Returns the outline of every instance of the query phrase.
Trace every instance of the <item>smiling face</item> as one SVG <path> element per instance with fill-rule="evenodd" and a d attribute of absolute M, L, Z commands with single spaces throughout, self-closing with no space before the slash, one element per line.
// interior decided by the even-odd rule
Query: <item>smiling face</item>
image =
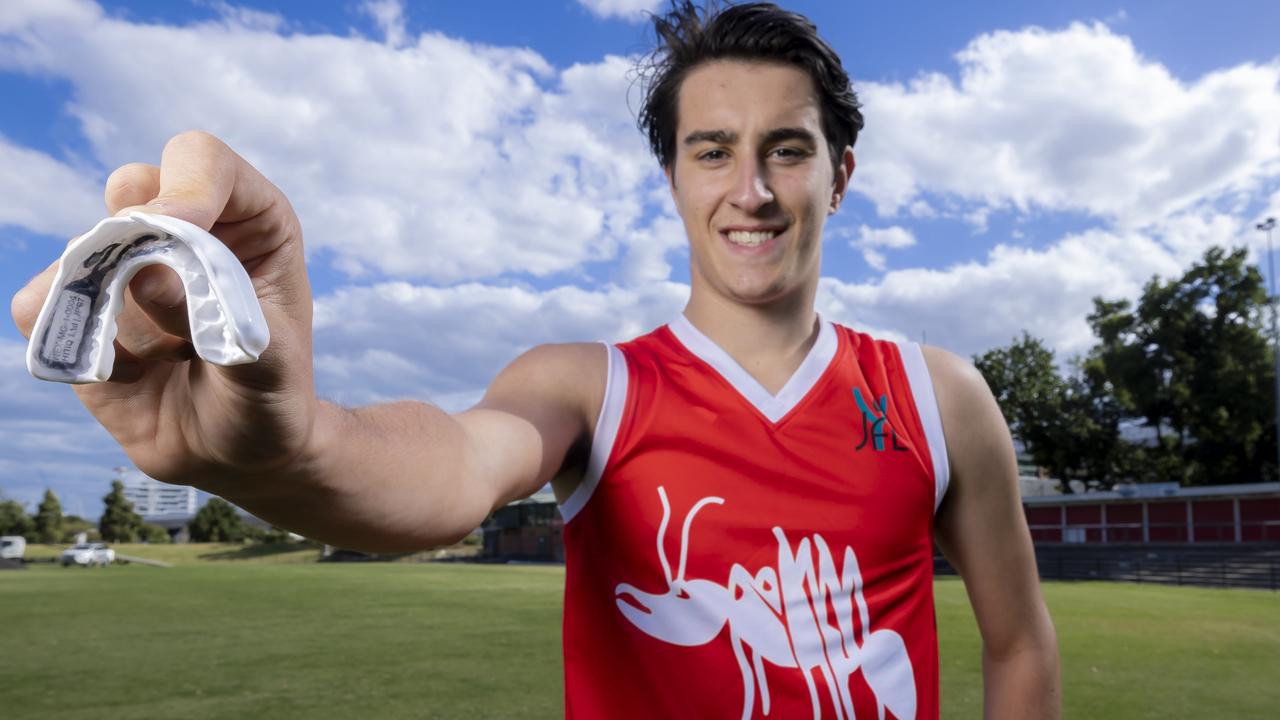
<path fill-rule="evenodd" d="M 811 306 L 819 275 L 823 225 L 840 201 L 853 168 L 852 150 L 846 149 L 835 172 L 823 133 L 819 102 L 812 81 L 802 69 L 782 64 L 717 60 L 692 70 L 682 84 L 679 95 L 676 157 L 667 172 L 676 206 L 690 238 L 693 303 L 722 300 L 758 306 L 790 299 L 806 300 Z"/>

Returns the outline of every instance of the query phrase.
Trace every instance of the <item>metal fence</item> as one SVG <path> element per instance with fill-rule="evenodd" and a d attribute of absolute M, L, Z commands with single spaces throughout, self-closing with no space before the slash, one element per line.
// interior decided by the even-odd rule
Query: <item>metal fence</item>
<path fill-rule="evenodd" d="M 1092 580 L 1214 587 L 1250 588 L 1280 591 L 1280 545 L 1241 546 L 1228 544 L 1203 546 L 1157 545 L 1083 546 L 1068 544 L 1041 544 L 1036 546 L 1037 563 L 1041 579 L 1085 581 Z M 954 569 L 939 554 L 935 559 L 935 574 L 955 574 Z"/>

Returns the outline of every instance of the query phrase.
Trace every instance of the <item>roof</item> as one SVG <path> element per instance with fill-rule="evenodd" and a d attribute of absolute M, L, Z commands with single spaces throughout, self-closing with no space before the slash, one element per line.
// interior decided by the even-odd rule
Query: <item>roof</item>
<path fill-rule="evenodd" d="M 1151 493 L 1141 485 L 1121 490 L 1067 494 L 1023 497 L 1022 502 L 1027 505 L 1047 505 L 1091 503 L 1112 501 L 1119 502 L 1152 500 L 1189 499 L 1219 497 L 1231 497 L 1269 495 L 1280 495 L 1280 482 L 1184 487 L 1164 483 L 1153 484 L 1159 492 Z"/>

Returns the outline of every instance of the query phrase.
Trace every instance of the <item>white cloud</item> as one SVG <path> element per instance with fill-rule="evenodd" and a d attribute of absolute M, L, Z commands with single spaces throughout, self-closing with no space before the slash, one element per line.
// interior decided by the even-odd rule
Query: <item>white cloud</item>
<path fill-rule="evenodd" d="M 267 12 L 230 4 L 222 0 L 215 0 L 206 3 L 232 25 L 271 32 L 278 32 L 288 25 L 283 16 L 276 13 Z"/>
<path fill-rule="evenodd" d="M 0 225 L 16 225 L 37 233 L 54 235 L 69 238 L 90 228 L 105 213 L 100 186 L 85 170 L 73 167 L 44 153 L 15 145 L 0 135 L 0 219 Z"/>
<path fill-rule="evenodd" d="M 317 300 L 315 312 L 317 382 L 322 395 L 346 403 L 358 404 L 407 397 L 429 400 L 451 410 L 460 410 L 473 403 L 496 374 L 520 353 L 542 342 L 624 341 L 674 319 L 688 299 L 688 286 L 661 281 L 634 288 L 609 287 L 593 291 L 567 285 L 546 291 L 474 284 L 440 288 L 393 282 L 366 287 L 348 287 Z"/>
<path fill-rule="evenodd" d="M 850 241 L 850 246 L 861 251 L 864 260 L 875 270 L 883 272 L 888 264 L 883 249 L 901 249 L 917 244 L 914 235 L 909 229 L 899 226 L 894 226 L 883 228 L 873 228 L 864 224 L 859 227 L 857 236 Z M 836 230 L 837 235 L 847 235 L 847 231 Z"/>
<path fill-rule="evenodd" d="M 1148 235 L 1093 230 L 1063 238 L 1043 251 L 997 244 L 982 262 L 967 262 L 942 270 L 913 269 L 895 270 L 870 283 L 846 283 L 836 278 L 823 278 L 818 301 L 828 314 L 854 324 L 877 328 L 916 340 L 922 339 L 966 356 L 1009 342 L 1024 329 L 1043 339 L 1065 357 L 1091 348 L 1094 341 L 1086 320 L 1095 296 L 1110 298 L 1135 297 L 1151 275 L 1172 276 L 1183 268 L 1176 253 Z"/>
<path fill-rule="evenodd" d="M 626 102 L 630 62 L 617 56 L 557 72 L 533 51 L 482 46 L 436 34 L 423 34 L 401 49 L 355 37 L 276 33 L 227 15 L 222 21 L 181 27 L 142 24 L 106 17 L 92 3 L 53 0 L 49 3 L 8 5 L 0 16 L 0 68 L 63 77 L 74 89 L 70 112 L 78 119 L 102 174 L 125 161 L 157 161 L 164 140 L 183 129 L 202 128 L 222 137 L 284 190 L 299 211 L 310 248 L 331 250 L 337 266 L 354 275 L 367 273 L 450 282 L 517 272 L 545 275 L 616 257 L 628 239 L 647 235 L 663 180 L 633 124 Z M 393 5 L 377 5 L 390 39 L 397 29 Z"/>
<path fill-rule="evenodd" d="M 912 202 L 907 208 L 907 212 L 911 217 L 920 218 L 932 218 L 938 216 L 936 211 L 926 200 L 918 199 Z"/>
<path fill-rule="evenodd" d="M 866 225 L 861 225 L 859 231 L 859 237 L 853 244 L 862 247 L 878 247 L 898 249 L 914 246 L 917 242 L 911 230 L 898 226 L 894 226 L 883 228 L 872 228 Z"/>
<path fill-rule="evenodd" d="M 646 13 L 655 13 L 664 4 L 665 0 L 578 0 L 579 4 L 586 8 L 593 14 L 602 18 L 619 18 L 634 22 L 642 20 L 646 17 Z"/>
<path fill-rule="evenodd" d="M 360 10 L 371 17 L 384 35 L 385 43 L 392 47 L 403 47 L 407 41 L 406 23 L 404 15 L 404 6 L 402 0 L 366 0 L 359 5 Z"/>
<path fill-rule="evenodd" d="M 988 222 L 991 211 L 991 207 L 978 207 L 963 215 L 963 220 L 970 225 L 973 230 L 974 234 L 978 235 L 986 233 L 988 229 Z"/>
<path fill-rule="evenodd" d="M 1175 262 L 1181 267 L 1185 268 L 1201 258 L 1208 249 L 1215 246 L 1229 248 L 1251 245 L 1255 239 L 1261 244 L 1262 238 L 1252 238 L 1247 231 L 1249 227 L 1238 216 L 1211 212 L 1186 212 L 1155 224 L 1151 231 L 1157 235 Z"/>
<path fill-rule="evenodd" d="M 917 201 L 921 193 L 933 192 L 996 208 L 1039 209 L 1081 212 L 1136 228 L 1215 197 L 1256 190 L 1260 181 L 1280 171 L 1280 61 L 1265 65 L 1245 64 L 1211 73 L 1189 83 L 1174 77 L 1164 66 L 1137 53 L 1130 40 L 1099 24 L 1074 24 L 1060 32 L 1033 28 L 980 35 L 958 54 L 959 82 L 937 73 L 922 74 L 908 84 L 865 82 L 859 84 L 869 123 L 860 150 L 860 182 L 854 186 L 873 200 L 882 214 L 893 215 Z"/>

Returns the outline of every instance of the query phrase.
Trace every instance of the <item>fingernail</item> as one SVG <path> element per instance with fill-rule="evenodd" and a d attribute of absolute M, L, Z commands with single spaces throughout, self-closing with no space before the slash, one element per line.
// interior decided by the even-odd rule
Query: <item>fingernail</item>
<path fill-rule="evenodd" d="M 146 302 L 155 304 L 163 290 L 163 279 L 148 275 L 136 279 L 133 284 L 134 293 L 136 298 Z"/>

